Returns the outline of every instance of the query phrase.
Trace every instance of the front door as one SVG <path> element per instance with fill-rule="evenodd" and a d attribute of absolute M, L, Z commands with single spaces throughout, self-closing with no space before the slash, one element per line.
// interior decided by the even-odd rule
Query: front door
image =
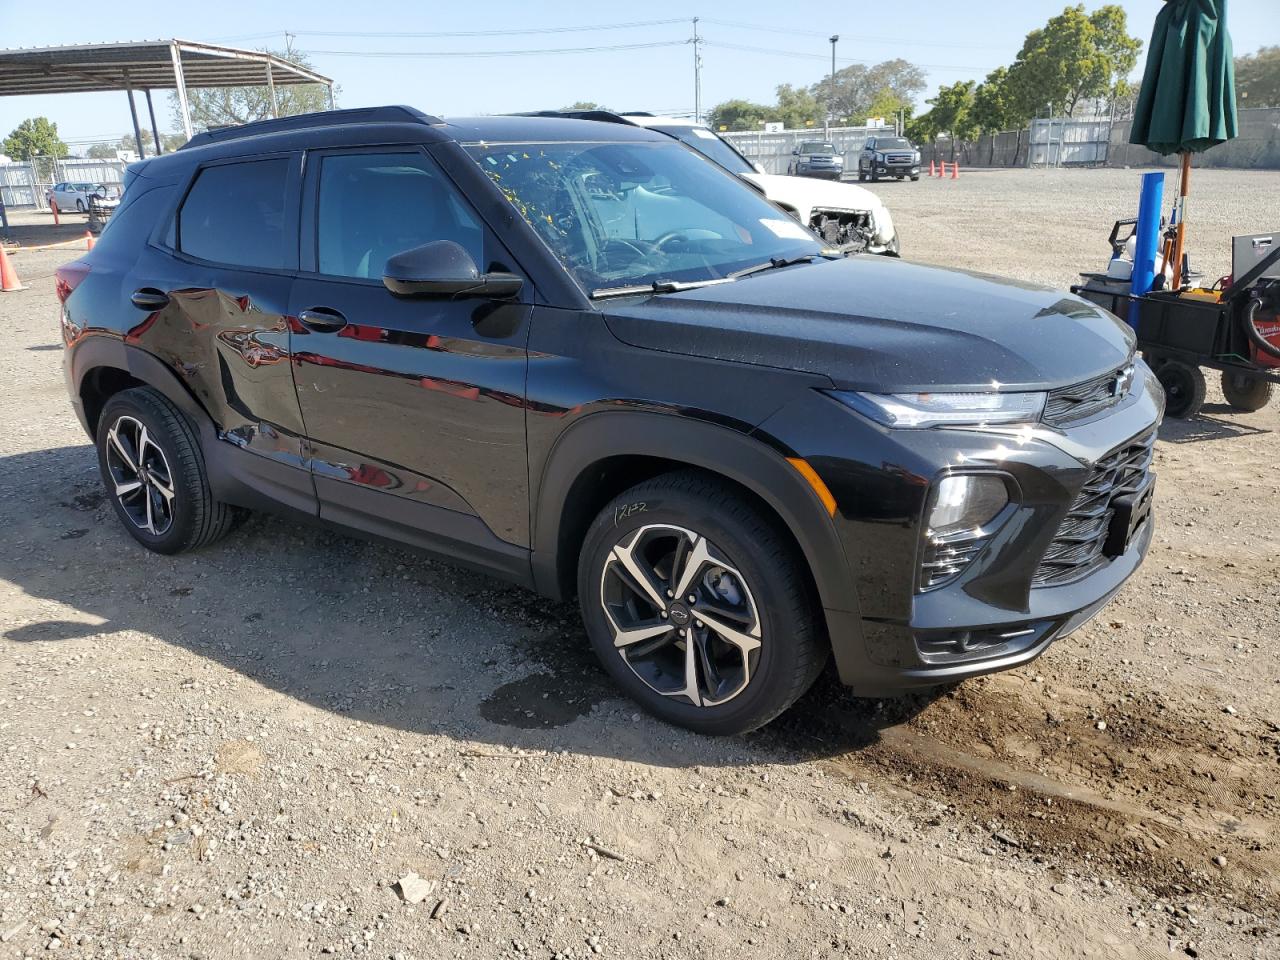
<path fill-rule="evenodd" d="M 524 404 L 529 306 L 523 302 L 396 297 L 382 285 L 383 267 L 389 257 L 433 240 L 454 240 L 468 250 L 481 269 L 515 270 L 514 263 L 435 162 L 420 148 L 383 148 L 313 152 L 307 158 L 300 274 L 291 297 L 293 370 L 323 518 L 466 557 L 470 545 L 518 556 L 528 544 L 528 494 Z"/>

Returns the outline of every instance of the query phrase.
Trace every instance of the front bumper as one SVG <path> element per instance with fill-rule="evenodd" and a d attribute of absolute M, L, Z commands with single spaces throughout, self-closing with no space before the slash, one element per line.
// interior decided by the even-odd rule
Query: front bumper
<path fill-rule="evenodd" d="M 839 504 L 833 521 L 847 560 L 850 586 L 847 596 L 822 596 L 828 630 L 841 679 L 859 695 L 878 696 L 913 687 L 936 685 L 1019 666 L 1038 657 L 1052 642 L 1078 628 L 1103 607 L 1140 565 L 1151 544 L 1154 518 L 1138 529 L 1124 551 L 1074 580 L 1051 586 L 1033 586 L 1033 576 L 1069 509 L 1100 460 L 1115 449 L 1154 430 L 1163 412 L 1163 394 L 1146 366 L 1126 399 L 1097 417 L 1062 430 L 1042 425 L 1018 430 L 888 430 L 871 423 L 827 397 L 831 409 L 808 411 L 821 431 L 794 422 L 790 407 L 762 426 L 780 437 L 795 431 L 789 445 L 817 471 Z M 956 580 L 926 593 L 916 592 L 922 528 L 930 488 L 939 476 L 955 470 L 997 471 L 1010 479 L 1017 493 L 1015 509 Z"/>
<path fill-rule="evenodd" d="M 880 176 L 894 176 L 899 177 L 920 175 L 920 167 L 918 164 L 902 165 L 874 164 L 873 168 L 876 174 Z"/>
<path fill-rule="evenodd" d="M 796 175 L 816 178 L 834 180 L 840 180 L 843 173 L 843 168 L 839 166 L 809 167 L 801 165 L 796 168 Z"/>

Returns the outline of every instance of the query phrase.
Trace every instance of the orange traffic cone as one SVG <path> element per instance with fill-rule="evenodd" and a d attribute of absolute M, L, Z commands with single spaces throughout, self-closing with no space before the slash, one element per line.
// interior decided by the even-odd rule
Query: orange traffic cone
<path fill-rule="evenodd" d="M 26 289 L 19 279 L 17 274 L 10 261 L 4 247 L 0 244 L 0 292 L 16 292 Z"/>
<path fill-rule="evenodd" d="M 955 180 L 959 179 L 959 163 L 955 161 L 952 165 L 952 174 L 951 179 Z"/>
<path fill-rule="evenodd" d="M 929 176 L 932 178 L 936 176 L 937 174 L 936 160 L 931 159 Z"/>
<path fill-rule="evenodd" d="M 55 226 L 60 225 L 59 212 L 56 201 L 51 198 L 49 204 L 54 220 Z"/>
<path fill-rule="evenodd" d="M 85 234 L 86 248 L 87 250 L 91 250 L 94 248 L 96 241 L 91 232 L 87 229 Z"/>

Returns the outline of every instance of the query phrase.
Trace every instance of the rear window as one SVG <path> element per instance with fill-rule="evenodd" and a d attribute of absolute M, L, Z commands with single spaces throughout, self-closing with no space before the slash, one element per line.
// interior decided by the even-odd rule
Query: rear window
<path fill-rule="evenodd" d="M 225 164 L 206 168 L 199 173 L 179 212 L 177 235 L 179 249 L 188 255 L 213 262 L 268 269 L 281 269 L 287 265 L 285 234 L 286 188 L 289 160 L 275 159 Z"/>

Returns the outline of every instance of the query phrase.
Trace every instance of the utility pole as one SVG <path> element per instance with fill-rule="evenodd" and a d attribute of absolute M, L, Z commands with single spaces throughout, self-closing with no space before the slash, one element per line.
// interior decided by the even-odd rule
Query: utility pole
<path fill-rule="evenodd" d="M 832 35 L 830 39 L 832 55 L 829 102 L 827 113 L 827 122 L 824 126 L 824 138 L 829 139 L 831 121 L 834 116 L 836 97 L 836 45 L 839 39 L 839 35 Z"/>
<path fill-rule="evenodd" d="M 693 17 L 692 21 L 693 31 L 692 43 L 693 47 L 694 69 L 695 117 L 695 122 L 702 123 L 701 98 L 701 62 L 700 47 L 701 41 L 698 32 L 699 17 Z"/>

